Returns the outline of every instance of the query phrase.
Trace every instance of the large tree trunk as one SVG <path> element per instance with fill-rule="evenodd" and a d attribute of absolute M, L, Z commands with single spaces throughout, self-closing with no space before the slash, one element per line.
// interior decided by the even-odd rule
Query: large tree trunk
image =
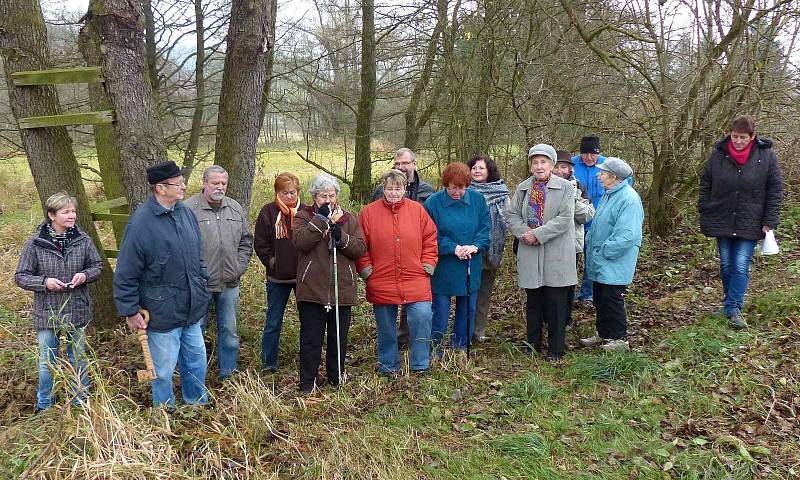
<path fill-rule="evenodd" d="M 141 3 L 122 0 L 91 0 L 89 11 L 85 17 L 85 28 L 93 28 L 99 33 L 101 45 L 100 61 L 105 79 L 105 89 L 109 99 L 114 108 L 116 119 L 113 125 L 122 163 L 122 181 L 126 188 L 131 213 L 146 199 L 149 193 L 145 171 L 148 166 L 167 160 L 162 130 L 154 91 L 151 85 L 145 60 L 144 19 Z"/>
<path fill-rule="evenodd" d="M 196 48 L 195 77 L 195 93 L 196 93 L 194 110 L 189 138 L 183 161 L 183 166 L 187 180 L 195 166 L 195 160 L 200 138 L 203 128 L 203 121 L 205 100 L 205 45 L 204 38 L 205 34 L 204 23 L 204 18 L 202 6 L 202 0 L 195 0 Z"/>
<path fill-rule="evenodd" d="M 233 0 L 227 42 L 227 46 L 219 105 L 215 150 L 215 163 L 226 169 L 230 177 L 228 194 L 242 205 L 245 211 L 249 211 L 253 179 L 255 170 L 257 140 L 263 121 L 262 106 L 268 51 L 273 47 L 270 35 L 271 0 Z"/>
<path fill-rule="evenodd" d="M 20 136 L 27 155 L 29 165 L 42 205 L 50 195 L 64 189 L 78 199 L 78 224 L 90 236 L 100 252 L 104 265 L 102 278 L 90 288 L 94 299 L 94 314 L 99 325 L 111 325 L 115 319 L 111 284 L 113 275 L 91 217 L 88 198 L 82 181 L 80 169 L 76 161 L 67 129 L 63 126 L 20 130 Z M 49 51 L 46 28 L 38 0 L 0 1 L 0 54 L 3 60 L 11 109 L 16 119 L 32 116 L 61 114 L 58 96 L 53 86 L 35 86 L 15 87 L 10 75 L 17 71 L 46 70 L 50 68 Z"/>
<path fill-rule="evenodd" d="M 376 54 L 374 16 L 374 0 L 362 0 L 361 64 L 361 92 L 358 104 L 356 127 L 355 152 L 351 198 L 357 201 L 363 202 L 369 198 L 372 190 L 371 173 L 371 125 L 376 99 Z"/>
<path fill-rule="evenodd" d="M 100 173 L 102 179 L 104 191 L 108 200 L 127 196 L 122 180 L 122 169 L 119 150 L 117 145 L 113 126 L 108 124 L 94 124 L 93 129 Z M 100 66 L 100 38 L 98 32 L 88 26 L 80 32 L 78 41 L 80 50 L 88 66 Z M 89 103 L 93 111 L 113 110 L 113 107 L 107 97 L 103 85 L 96 83 L 88 83 Z M 117 247 L 121 244 L 126 222 L 113 222 L 113 229 Z M 111 213 L 128 213 L 130 209 L 126 206 L 111 208 Z"/>

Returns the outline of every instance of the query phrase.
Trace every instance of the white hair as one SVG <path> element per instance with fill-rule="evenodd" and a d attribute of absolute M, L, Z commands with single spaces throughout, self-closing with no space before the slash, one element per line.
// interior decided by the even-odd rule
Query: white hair
<path fill-rule="evenodd" d="M 202 181 L 207 184 L 210 174 L 215 173 L 222 173 L 229 177 L 228 172 L 222 167 L 218 165 L 212 165 L 204 170 L 202 177 Z"/>
<path fill-rule="evenodd" d="M 309 187 L 309 193 L 313 199 L 321 191 L 330 188 L 334 188 L 337 195 L 340 193 L 340 186 L 336 178 L 329 174 L 325 173 L 320 173 L 314 178 Z"/>

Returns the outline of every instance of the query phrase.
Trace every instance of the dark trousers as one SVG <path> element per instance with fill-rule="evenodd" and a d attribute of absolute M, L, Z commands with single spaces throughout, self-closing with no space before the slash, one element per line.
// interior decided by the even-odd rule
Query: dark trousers
<path fill-rule="evenodd" d="M 328 380 L 331 384 L 338 385 L 340 366 L 337 361 L 338 350 L 336 342 L 335 313 L 333 309 L 326 311 L 324 305 L 310 302 L 298 302 L 298 313 L 301 326 L 300 331 L 300 390 L 309 390 L 314 387 L 320 363 L 323 340 L 327 332 L 326 365 L 326 373 Z M 340 360 L 343 366 L 347 343 L 347 335 L 349 330 L 351 310 L 350 306 L 339 306 L 340 325 L 341 355 Z"/>
<path fill-rule="evenodd" d="M 566 324 L 567 326 L 571 325 L 573 321 L 572 316 L 573 305 L 575 300 L 575 286 L 569 288 L 568 294 L 567 311 L 567 315 Z M 576 257 L 576 266 L 580 267 L 580 262 L 581 254 L 577 252 Z"/>
<path fill-rule="evenodd" d="M 409 343 L 409 329 L 407 317 L 407 313 L 404 305 L 401 305 L 399 309 L 400 313 L 399 327 L 397 331 L 397 338 L 399 346 L 407 346 Z"/>
<path fill-rule="evenodd" d="M 541 287 L 536 289 L 525 289 L 527 297 L 526 306 L 527 334 L 527 341 L 537 352 L 541 352 L 543 323 L 547 321 L 548 335 L 548 354 L 559 356 L 563 355 L 566 347 L 565 340 L 565 331 L 568 293 L 571 287 Z"/>
<path fill-rule="evenodd" d="M 596 311 L 596 326 L 598 335 L 602 338 L 607 339 L 625 339 L 627 336 L 627 323 L 624 299 L 627 289 L 627 285 L 610 285 L 597 282 L 593 282 L 593 290 L 594 304 Z"/>

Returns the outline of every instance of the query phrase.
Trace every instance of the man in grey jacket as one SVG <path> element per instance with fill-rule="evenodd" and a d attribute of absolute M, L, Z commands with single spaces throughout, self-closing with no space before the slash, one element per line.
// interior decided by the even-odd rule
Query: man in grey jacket
<path fill-rule="evenodd" d="M 253 237 L 249 230 L 247 215 L 239 203 L 225 195 L 228 184 L 229 176 L 225 169 L 217 165 L 212 165 L 203 172 L 203 190 L 189 199 L 186 204 L 196 214 L 203 242 L 203 257 L 209 273 L 208 289 L 212 296 L 211 302 L 215 307 L 217 326 L 217 355 L 220 379 L 225 379 L 233 373 L 237 367 L 240 340 L 238 335 L 236 318 L 238 307 L 241 278 L 248 266 L 253 249 Z M 203 329 L 207 325 L 208 313 L 203 321 Z"/>

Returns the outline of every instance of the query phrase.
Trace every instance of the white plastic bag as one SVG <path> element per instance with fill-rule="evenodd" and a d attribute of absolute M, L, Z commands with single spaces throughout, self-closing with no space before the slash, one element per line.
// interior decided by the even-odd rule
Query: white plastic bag
<path fill-rule="evenodd" d="M 766 233 L 761 246 L 761 255 L 774 255 L 779 253 L 779 247 L 775 239 L 774 230 L 771 230 Z"/>

